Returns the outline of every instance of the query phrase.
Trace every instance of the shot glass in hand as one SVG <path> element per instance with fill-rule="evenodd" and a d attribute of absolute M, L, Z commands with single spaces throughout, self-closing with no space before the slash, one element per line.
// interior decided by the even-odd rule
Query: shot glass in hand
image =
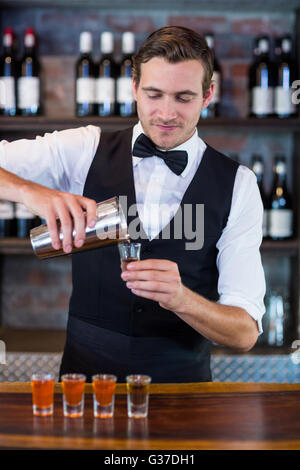
<path fill-rule="evenodd" d="M 65 417 L 70 417 L 74 418 L 83 416 L 84 406 L 84 393 L 86 378 L 86 376 L 82 374 L 71 373 L 69 374 L 64 374 L 61 378 L 62 382 L 63 394 L 63 413 Z"/>
<path fill-rule="evenodd" d="M 38 374 L 33 374 L 31 380 L 32 393 L 33 409 L 33 414 L 37 416 L 49 416 L 53 414 L 54 388 L 54 375 L 51 373 L 42 373 Z"/>
<path fill-rule="evenodd" d="M 109 418 L 113 417 L 114 413 L 114 409 L 115 391 L 117 378 L 115 375 L 103 374 L 97 374 L 92 377 L 93 391 L 94 417 L 101 418 Z"/>
<path fill-rule="evenodd" d="M 149 393 L 149 388 L 151 380 L 151 377 L 146 375 L 130 375 L 126 377 L 127 393 L 127 409 L 129 418 L 143 418 L 147 417 L 148 413 Z"/>
<path fill-rule="evenodd" d="M 131 262 L 140 260 L 141 244 L 142 243 L 130 242 L 125 242 L 123 243 L 119 243 L 118 246 L 119 251 L 120 255 L 122 273 L 123 272 L 127 269 L 127 264 Z"/>

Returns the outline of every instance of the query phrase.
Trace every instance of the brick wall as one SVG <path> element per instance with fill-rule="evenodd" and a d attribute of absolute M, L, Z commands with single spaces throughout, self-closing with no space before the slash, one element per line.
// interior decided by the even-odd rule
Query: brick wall
<path fill-rule="evenodd" d="M 34 255 L 30 256 L 2 256 L 1 313 L 2 318 L 1 324 L 3 327 L 22 328 L 48 328 L 56 329 L 65 328 L 67 317 L 69 297 L 71 293 L 71 261 L 70 257 L 63 257 L 40 261 Z"/>
<path fill-rule="evenodd" d="M 14 27 L 19 39 L 21 51 L 23 34 L 26 26 L 32 26 L 36 29 L 39 39 L 39 49 L 42 57 L 44 84 L 44 100 L 46 113 L 50 116 L 74 116 L 74 66 L 78 51 L 79 33 L 84 30 L 92 31 L 94 42 L 94 56 L 98 59 L 100 52 L 100 33 L 106 29 L 115 33 L 116 57 L 120 57 L 120 45 L 122 32 L 130 30 L 136 33 L 137 48 L 151 31 L 166 25 L 180 25 L 192 28 L 201 33 L 212 31 L 216 36 L 216 54 L 221 63 L 223 74 L 223 88 L 222 111 L 226 116 L 246 116 L 248 112 L 248 96 L 247 87 L 248 67 L 252 57 L 253 40 L 256 35 L 265 34 L 275 37 L 285 33 L 293 33 L 295 17 L 294 12 L 256 12 L 218 11 L 214 13 L 202 9 L 190 11 L 176 11 L 177 8 L 146 11 L 141 8 L 139 11 L 112 10 L 69 8 L 15 8 L 2 11 L 0 25 Z"/>

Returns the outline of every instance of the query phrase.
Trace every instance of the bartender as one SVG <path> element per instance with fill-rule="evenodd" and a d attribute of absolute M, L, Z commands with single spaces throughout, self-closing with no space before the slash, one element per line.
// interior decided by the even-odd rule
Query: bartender
<path fill-rule="evenodd" d="M 133 91 L 137 104 L 139 123 L 133 127 L 120 132 L 102 133 L 99 127 L 89 126 L 46 134 L 33 140 L 2 141 L 0 147 L 0 198 L 23 203 L 30 210 L 46 220 L 54 249 L 61 248 L 55 218 L 60 218 L 63 234 L 63 248 L 66 253 L 83 245 L 85 225 L 84 210 L 87 214 L 86 223 L 92 228 L 96 219 L 96 203 L 115 196 L 126 196 L 128 208 L 136 204 L 141 232 L 142 260 L 129 264 L 127 272 L 121 273 L 117 245 L 72 254 L 73 291 L 70 301 L 66 343 L 59 373 L 82 372 L 90 379 L 97 372 L 115 373 L 122 382 L 127 374 L 140 373 L 151 375 L 154 382 L 196 382 L 212 380 L 210 365 L 210 346 L 212 342 L 246 352 L 253 347 L 261 330 L 261 320 L 264 310 L 265 281 L 259 249 L 262 238 L 262 204 L 254 173 L 210 147 L 199 136 L 197 130 L 201 109 L 209 105 L 214 91 L 212 53 L 203 37 L 190 29 L 179 27 L 164 27 L 151 34 L 134 57 Z M 187 250 L 187 238 L 183 229 L 181 238 L 175 236 L 175 212 L 189 206 L 195 209 L 200 203 L 204 208 L 204 242 L 201 248 Z M 166 228 L 170 235 L 169 240 L 161 235 Z M 77 234 L 72 241 L 73 226 Z"/>

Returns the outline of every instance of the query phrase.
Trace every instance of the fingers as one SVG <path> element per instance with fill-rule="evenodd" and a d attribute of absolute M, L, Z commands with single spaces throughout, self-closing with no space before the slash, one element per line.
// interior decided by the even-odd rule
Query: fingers
<path fill-rule="evenodd" d="M 126 281 L 126 286 L 131 289 L 163 293 L 167 293 L 169 294 L 177 291 L 181 284 L 181 277 L 180 277 L 177 264 L 169 261 L 161 260 L 145 260 L 145 263 L 141 262 L 132 263 L 139 267 L 144 266 L 155 266 L 157 269 L 130 270 L 132 271 L 126 270 L 121 275 L 122 279 Z M 168 270 L 163 269 L 168 265 Z"/>
<path fill-rule="evenodd" d="M 56 219 L 54 212 L 47 214 L 46 217 L 46 221 L 49 233 L 52 243 L 53 248 L 57 250 L 61 247 L 61 243 L 60 243 L 58 227 Z"/>
<path fill-rule="evenodd" d="M 96 202 L 93 200 L 88 198 L 82 197 L 81 200 L 81 205 L 86 211 L 86 221 L 87 225 L 91 228 L 95 226 L 97 219 L 97 215 L 96 211 L 97 207 Z"/>
<path fill-rule="evenodd" d="M 87 198 L 66 193 L 58 193 L 52 201 L 51 207 L 46 217 L 46 220 L 52 242 L 52 246 L 56 249 L 62 248 L 59 238 L 59 227 L 62 234 L 62 247 L 65 253 L 69 253 L 72 251 L 73 245 L 79 249 L 84 243 L 85 239 L 85 229 L 87 224 L 91 227 L 95 225 L 96 221 L 96 202 Z M 57 218 L 60 223 L 60 228 L 57 223 Z"/>
<path fill-rule="evenodd" d="M 61 222 L 61 226 L 63 234 L 63 248 L 66 253 L 70 253 L 72 251 L 73 239 L 73 228 L 74 230 L 74 246 L 79 248 L 84 244 L 85 238 L 85 231 L 86 225 L 93 227 L 96 222 L 96 202 L 90 199 L 76 196 L 70 197 L 68 195 L 66 202 L 67 206 L 63 205 L 58 207 L 58 216 Z"/>
<path fill-rule="evenodd" d="M 56 208 L 58 219 L 59 219 L 62 233 L 63 249 L 65 253 L 69 253 L 72 251 L 73 243 L 73 220 L 71 216 L 67 206 L 66 206 L 61 199 L 57 203 Z"/>
<path fill-rule="evenodd" d="M 171 271 L 178 272 L 178 268 L 177 264 L 173 262 L 168 260 L 158 259 L 149 259 L 145 260 L 142 260 L 130 263 L 127 265 L 127 269 L 131 271 L 140 270 L 152 270 L 167 271 Z"/>
<path fill-rule="evenodd" d="M 96 202 L 86 197 L 52 189 L 50 189 L 36 183 L 28 182 L 22 186 L 22 198 L 23 202 L 33 213 L 37 214 L 46 219 L 46 221 L 51 239 L 52 245 L 55 249 L 61 248 L 61 242 L 60 238 L 63 239 L 63 248 L 66 253 L 72 252 L 73 243 L 78 248 L 82 246 L 85 240 L 85 228 L 87 223 L 92 228 L 95 224 L 97 219 L 96 208 Z M 60 237 L 59 233 L 60 228 L 62 233 Z M 58 219 L 60 223 L 59 228 Z"/>

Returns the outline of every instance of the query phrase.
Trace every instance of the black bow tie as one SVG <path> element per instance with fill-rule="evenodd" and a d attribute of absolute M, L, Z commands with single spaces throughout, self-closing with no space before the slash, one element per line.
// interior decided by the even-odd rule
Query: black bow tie
<path fill-rule="evenodd" d="M 141 134 L 136 140 L 133 149 L 133 155 L 137 157 L 143 158 L 155 156 L 162 158 L 166 164 L 176 175 L 180 175 L 186 167 L 188 159 L 187 151 L 161 151 L 157 149 L 153 142 L 145 135 Z"/>

